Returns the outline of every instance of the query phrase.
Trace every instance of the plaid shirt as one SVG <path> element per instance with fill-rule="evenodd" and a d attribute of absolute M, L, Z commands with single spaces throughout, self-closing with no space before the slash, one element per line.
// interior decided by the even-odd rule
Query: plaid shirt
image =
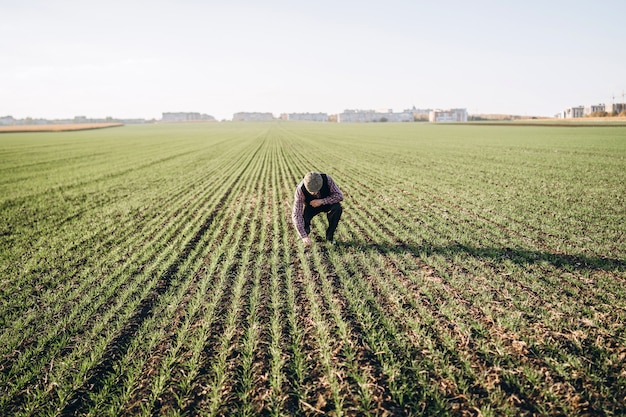
<path fill-rule="evenodd" d="M 296 188 L 292 210 L 292 221 L 301 239 L 308 236 L 305 230 L 304 221 L 305 196 L 301 188 L 303 186 L 304 180 L 302 180 Z M 344 197 L 340 189 L 329 175 L 326 173 L 329 188 L 330 190 L 330 195 L 322 200 L 323 205 L 330 205 L 342 201 Z M 312 194 L 314 198 L 318 198 L 320 192 Z"/>

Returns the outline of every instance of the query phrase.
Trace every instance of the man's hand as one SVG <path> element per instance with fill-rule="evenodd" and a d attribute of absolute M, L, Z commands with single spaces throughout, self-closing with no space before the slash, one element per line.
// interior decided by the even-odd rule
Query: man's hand
<path fill-rule="evenodd" d="M 305 247 L 309 247 L 311 244 L 311 239 L 308 237 L 304 237 L 306 238 L 302 238 L 302 241 Z"/>
<path fill-rule="evenodd" d="M 316 208 L 324 204 L 322 199 L 315 199 L 311 201 L 310 204 L 312 207 Z"/>

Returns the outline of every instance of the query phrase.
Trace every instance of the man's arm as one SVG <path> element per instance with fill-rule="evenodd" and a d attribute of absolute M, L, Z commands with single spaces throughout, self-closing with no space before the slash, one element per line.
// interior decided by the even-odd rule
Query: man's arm
<path fill-rule="evenodd" d="M 301 189 L 301 184 L 299 184 L 296 189 L 294 196 L 294 202 L 292 208 L 292 221 L 301 239 L 304 239 L 308 237 L 308 235 L 305 230 L 304 223 L 304 206 L 305 198 L 303 193 Z"/>

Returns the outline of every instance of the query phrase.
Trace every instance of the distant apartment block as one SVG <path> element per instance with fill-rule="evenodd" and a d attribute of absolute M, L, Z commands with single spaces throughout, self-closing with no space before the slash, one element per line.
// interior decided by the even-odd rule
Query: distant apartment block
<path fill-rule="evenodd" d="M 15 125 L 16 121 L 12 116 L 3 116 L 5 117 L 0 117 L 0 125 L 7 126 Z"/>
<path fill-rule="evenodd" d="M 575 107 L 572 107 L 565 109 L 560 117 L 561 118 L 569 119 L 574 118 L 580 118 L 584 117 L 585 111 L 585 107 L 583 106 L 579 106 Z"/>
<path fill-rule="evenodd" d="M 329 117 L 327 113 L 286 113 L 281 115 L 281 119 L 289 121 L 303 121 L 324 122 L 329 122 Z"/>
<path fill-rule="evenodd" d="M 599 112 L 604 112 L 606 107 L 604 104 L 600 104 L 596 105 L 592 105 L 584 106 L 584 110 L 583 113 L 585 116 L 589 116 L 594 113 Z"/>
<path fill-rule="evenodd" d="M 561 112 L 556 114 L 555 118 L 565 119 L 582 118 L 598 112 L 606 112 L 609 116 L 614 115 L 618 115 L 626 110 L 626 105 L 623 103 L 613 103 L 611 104 L 600 104 L 574 107 L 568 108 Z"/>
<path fill-rule="evenodd" d="M 162 115 L 162 122 L 179 122 L 202 121 L 214 121 L 215 119 L 214 117 L 206 114 L 202 114 L 197 112 L 163 112 Z"/>
<path fill-rule="evenodd" d="M 233 121 L 270 121 L 274 119 L 273 113 L 250 112 L 240 112 L 233 115 Z"/>
<path fill-rule="evenodd" d="M 429 116 L 429 122 L 441 123 L 460 122 L 467 122 L 467 109 L 450 109 L 448 110 L 436 110 L 430 111 Z"/>
<path fill-rule="evenodd" d="M 413 121 L 413 110 L 406 110 L 402 112 L 395 113 L 390 109 L 385 111 L 363 110 L 346 110 L 337 116 L 337 121 L 340 123 L 356 122 L 356 123 L 379 122 L 406 122 Z"/>
<path fill-rule="evenodd" d="M 612 113 L 617 114 L 619 114 L 625 111 L 626 111 L 626 107 L 625 103 L 614 103 L 610 104 L 605 105 L 605 111 L 610 114 Z"/>
<path fill-rule="evenodd" d="M 340 123 L 351 122 L 355 122 L 359 123 L 379 121 L 381 118 L 376 116 L 376 112 L 372 110 L 346 110 L 338 115 L 338 120 L 336 120 Z"/>

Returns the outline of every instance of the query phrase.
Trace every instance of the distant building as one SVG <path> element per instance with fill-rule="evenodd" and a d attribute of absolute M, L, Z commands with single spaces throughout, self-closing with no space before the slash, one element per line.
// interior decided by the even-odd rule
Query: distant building
<path fill-rule="evenodd" d="M 357 123 L 378 122 L 406 122 L 413 121 L 413 114 L 412 110 L 406 110 L 399 113 L 395 113 L 390 109 L 382 111 L 366 110 L 346 110 L 337 116 L 337 121 L 341 123 L 353 122 Z"/>
<path fill-rule="evenodd" d="M 594 113 L 599 112 L 604 112 L 606 106 L 603 104 L 599 104 L 595 105 L 592 105 L 584 106 L 584 110 L 583 112 L 584 116 L 589 116 Z"/>
<path fill-rule="evenodd" d="M 329 122 L 329 117 L 327 113 L 289 113 L 287 114 L 282 114 L 281 117 L 282 120 L 293 121 L 305 121 L 324 122 Z"/>
<path fill-rule="evenodd" d="M 443 123 L 458 122 L 467 122 L 467 109 L 450 109 L 448 110 L 434 110 L 430 111 L 429 116 L 429 122 L 433 122 L 437 123 L 441 122 Z"/>
<path fill-rule="evenodd" d="M 215 119 L 214 117 L 206 114 L 202 114 L 197 112 L 163 112 L 162 115 L 162 122 L 179 122 L 202 121 L 214 121 Z"/>
<path fill-rule="evenodd" d="M 423 115 L 428 116 L 429 114 L 433 109 L 418 109 L 414 107 L 413 108 L 409 110 L 405 110 L 412 112 L 414 116 L 421 116 Z"/>
<path fill-rule="evenodd" d="M 3 116 L 5 117 L 0 117 L 0 125 L 6 126 L 10 126 L 16 124 L 16 120 L 11 116 Z"/>
<path fill-rule="evenodd" d="M 389 122 L 410 122 L 414 121 L 414 115 L 413 110 L 410 109 L 395 113 L 390 109 L 387 114 L 382 115 L 383 122 L 385 118 Z"/>
<path fill-rule="evenodd" d="M 352 122 L 372 122 L 376 121 L 376 112 L 372 110 L 344 110 L 344 112 L 340 113 L 337 120 L 339 123 Z"/>
<path fill-rule="evenodd" d="M 610 114 L 619 114 L 624 111 L 626 111 L 626 107 L 625 103 L 614 103 L 610 104 L 605 105 L 605 111 Z"/>
<path fill-rule="evenodd" d="M 233 121 L 270 121 L 275 119 L 272 113 L 250 112 L 240 112 L 233 115 Z"/>
<path fill-rule="evenodd" d="M 584 117 L 584 107 L 582 106 L 576 106 L 578 107 L 574 107 L 568 108 L 564 111 L 563 118 L 569 119 L 574 118 L 580 118 Z"/>
<path fill-rule="evenodd" d="M 581 106 L 568 108 L 561 112 L 556 114 L 554 118 L 565 119 L 581 118 L 599 112 L 606 112 L 608 116 L 617 115 L 626 110 L 626 105 L 623 103 L 614 103 L 610 104 L 601 104 Z"/>

